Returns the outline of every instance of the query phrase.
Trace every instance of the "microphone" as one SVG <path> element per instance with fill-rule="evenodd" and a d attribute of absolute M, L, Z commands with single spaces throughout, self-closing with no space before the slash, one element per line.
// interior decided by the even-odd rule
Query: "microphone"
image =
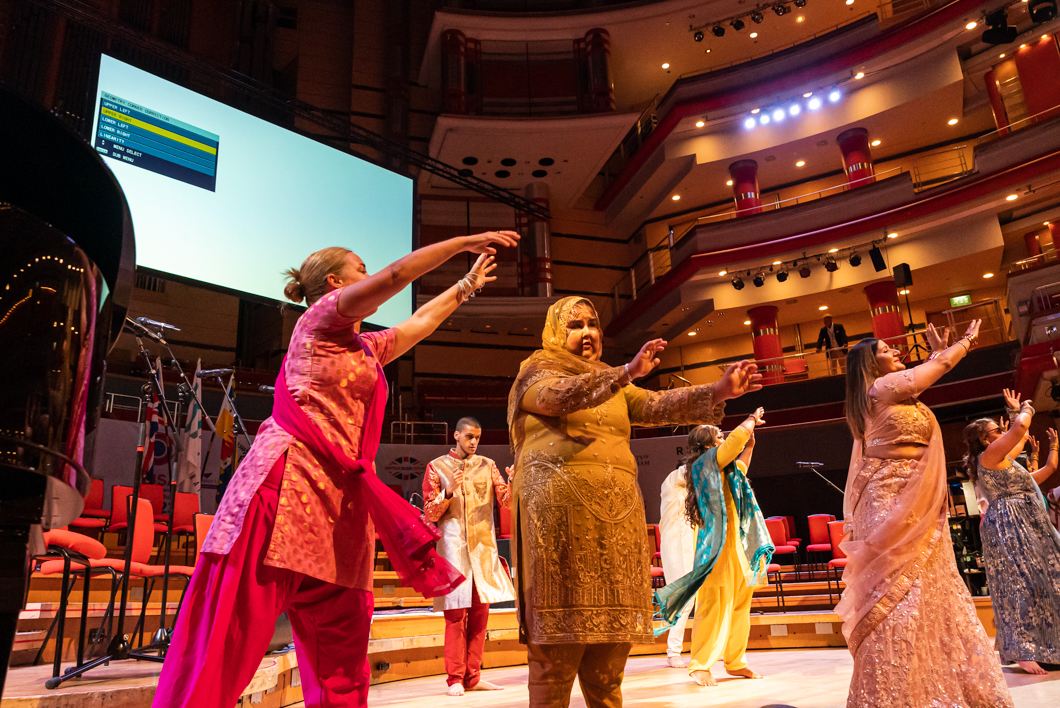
<path fill-rule="evenodd" d="M 174 331 L 180 331 L 180 329 L 172 325 L 154 320 L 146 317 L 138 317 L 134 320 L 142 325 L 156 327 L 160 329 L 170 329 Z"/>
<path fill-rule="evenodd" d="M 234 373 L 234 368 L 217 368 L 219 369 L 203 370 L 196 373 L 196 377 L 201 378 L 212 378 Z"/>
<path fill-rule="evenodd" d="M 137 336 L 141 336 L 146 337 L 158 343 L 165 344 L 165 340 L 158 334 L 148 329 L 138 322 L 126 317 L 125 322 L 125 326 L 133 332 Z"/>
<path fill-rule="evenodd" d="M 823 467 L 825 463 L 817 462 L 803 462 L 801 461 L 796 463 L 798 465 L 804 467 Z"/>
<path fill-rule="evenodd" d="M 273 393 L 276 391 L 274 386 L 267 385 L 261 384 L 263 385 L 259 385 L 258 389 L 260 392 Z"/>

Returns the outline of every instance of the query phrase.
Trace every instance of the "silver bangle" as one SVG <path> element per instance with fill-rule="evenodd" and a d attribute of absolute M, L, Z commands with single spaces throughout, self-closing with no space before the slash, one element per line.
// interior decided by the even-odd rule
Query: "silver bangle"
<path fill-rule="evenodd" d="M 623 367 L 627 378 L 630 383 L 632 382 L 633 378 L 628 368 L 628 363 L 626 363 Z"/>

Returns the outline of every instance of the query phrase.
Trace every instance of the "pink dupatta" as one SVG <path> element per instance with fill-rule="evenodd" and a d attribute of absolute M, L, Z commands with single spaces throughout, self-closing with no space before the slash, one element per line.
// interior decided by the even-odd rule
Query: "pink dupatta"
<path fill-rule="evenodd" d="M 366 505 L 378 535 L 400 580 L 428 598 L 446 595 L 465 581 L 465 577 L 435 551 L 435 543 L 441 536 L 435 527 L 424 522 L 419 512 L 383 483 L 374 472 L 373 461 L 378 450 L 388 390 L 385 376 L 380 362 L 366 350 L 358 337 L 357 342 L 376 365 L 378 373 L 377 383 L 370 403 L 367 407 L 361 446 L 361 459 L 354 460 L 336 445 L 330 442 L 295 401 L 287 385 L 285 374 L 286 357 L 282 365 L 275 387 L 273 418 L 282 428 L 306 445 L 321 462 L 331 465 L 348 473 L 362 502 Z"/>

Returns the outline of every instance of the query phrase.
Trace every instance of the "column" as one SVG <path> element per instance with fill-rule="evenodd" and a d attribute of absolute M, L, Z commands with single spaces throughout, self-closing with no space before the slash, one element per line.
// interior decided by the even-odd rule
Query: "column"
<path fill-rule="evenodd" d="M 443 106 L 443 113 L 460 114 L 468 114 L 467 85 L 466 36 L 460 30 L 446 30 L 441 37 L 441 59 Z"/>
<path fill-rule="evenodd" d="M 778 307 L 764 305 L 749 309 L 747 313 L 751 321 L 754 357 L 759 367 L 763 384 L 773 384 L 782 383 L 784 379 L 784 374 L 782 357 L 783 353 L 777 320 Z"/>
<path fill-rule="evenodd" d="M 1060 114 L 1060 51 L 1056 35 L 1044 35 L 1044 37 L 1028 41 L 1023 49 L 1016 50 L 1015 63 L 1028 116 L 1037 116 L 1035 123 Z"/>
<path fill-rule="evenodd" d="M 1003 100 L 1000 91 L 999 82 L 995 70 L 993 68 L 984 75 L 984 81 L 991 109 L 996 126 L 999 130 L 1000 135 L 1007 135 L 1009 124 Z"/>
<path fill-rule="evenodd" d="M 582 110 L 593 113 L 615 111 L 613 82 L 610 70 L 610 38 L 607 29 L 595 28 L 587 31 L 580 45 L 583 62 L 583 82 L 584 92 Z"/>
<path fill-rule="evenodd" d="M 728 169 L 732 180 L 732 188 L 738 217 L 762 212 L 761 205 L 760 192 L 757 177 L 757 162 L 753 160 L 740 160 L 729 165 Z"/>
<path fill-rule="evenodd" d="M 865 128 L 852 128 L 840 134 L 837 139 L 842 154 L 844 169 L 847 179 L 847 185 L 852 188 L 871 184 L 875 182 L 868 132 Z"/>
<path fill-rule="evenodd" d="M 523 237 L 520 243 L 520 269 L 522 284 L 521 290 L 523 294 L 531 296 L 552 297 L 552 284 L 550 230 L 550 222 L 521 212 L 517 212 L 517 225 Z M 549 188 L 545 182 L 531 182 L 524 189 L 526 199 L 549 209 Z"/>
<path fill-rule="evenodd" d="M 902 317 L 898 291 L 893 279 L 887 279 L 868 284 L 864 289 L 865 294 L 868 299 L 872 318 L 873 335 L 879 339 L 885 339 L 893 346 L 905 346 L 904 340 L 900 339 L 905 333 L 905 328 Z"/>
<path fill-rule="evenodd" d="M 1028 257 L 1034 257 L 1041 254 L 1041 249 L 1038 237 L 1038 231 L 1033 231 L 1025 234 L 1024 237 L 1028 253 Z"/>

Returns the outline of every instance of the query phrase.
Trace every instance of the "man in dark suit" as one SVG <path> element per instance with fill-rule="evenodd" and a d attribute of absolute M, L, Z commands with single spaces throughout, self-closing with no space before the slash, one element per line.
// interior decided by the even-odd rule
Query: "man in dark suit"
<path fill-rule="evenodd" d="M 825 315 L 823 319 L 823 326 L 820 331 L 816 346 L 818 352 L 825 350 L 828 360 L 830 374 L 845 373 L 845 358 L 847 351 L 848 339 L 842 324 L 833 324 L 833 319 L 831 315 Z"/>

